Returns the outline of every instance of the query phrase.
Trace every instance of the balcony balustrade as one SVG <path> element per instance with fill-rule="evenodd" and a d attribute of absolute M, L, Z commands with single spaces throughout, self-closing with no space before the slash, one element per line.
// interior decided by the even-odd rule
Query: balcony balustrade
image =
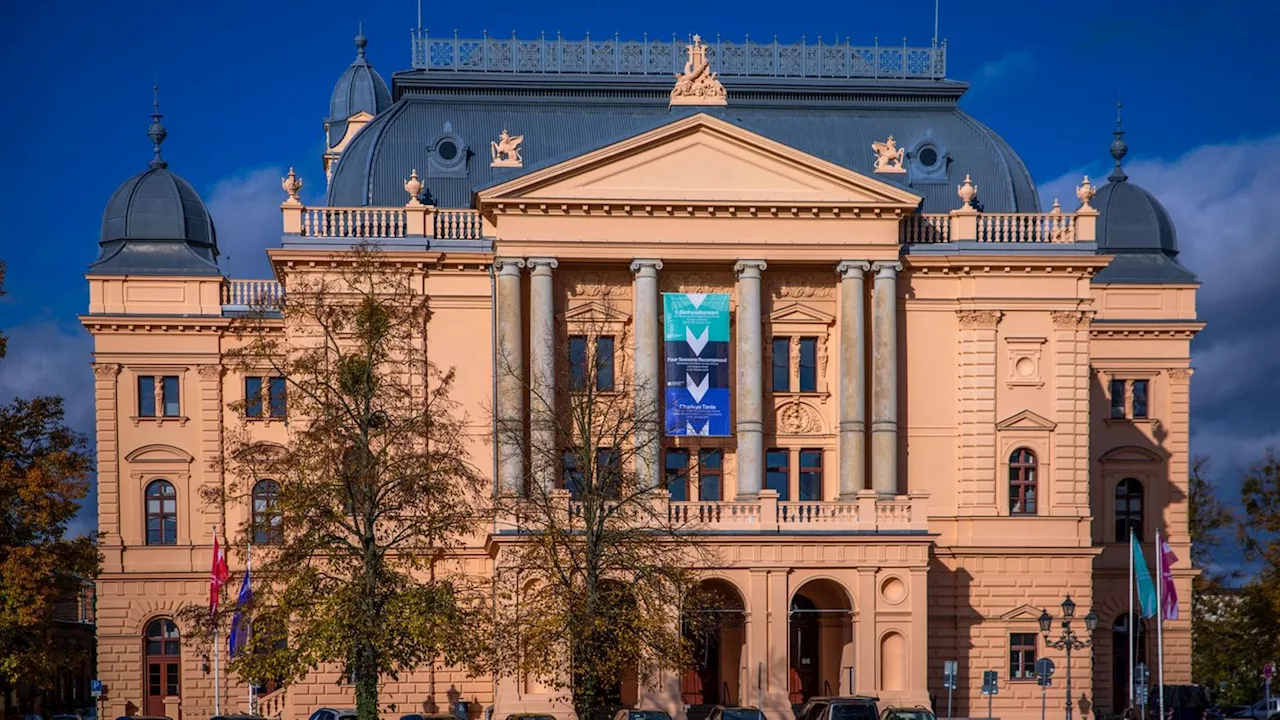
<path fill-rule="evenodd" d="M 278 310 L 284 296 L 284 288 L 279 282 L 272 280 L 228 280 L 223 283 L 221 290 L 221 303 L 224 309 L 239 309 L 243 310 L 256 309 Z"/>

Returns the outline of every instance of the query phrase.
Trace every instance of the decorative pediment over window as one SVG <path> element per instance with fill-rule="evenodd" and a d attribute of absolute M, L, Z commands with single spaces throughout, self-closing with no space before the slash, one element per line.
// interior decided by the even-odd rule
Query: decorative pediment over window
<path fill-rule="evenodd" d="M 590 301 L 571 308 L 564 313 L 566 324 L 573 325 L 607 324 L 614 325 L 627 323 L 630 319 L 630 315 L 611 305 L 595 301 Z"/>
<path fill-rule="evenodd" d="M 194 461 L 193 456 L 177 447 L 161 444 L 153 444 L 138 448 L 126 455 L 125 460 L 131 463 L 165 463 L 172 464 L 177 463 L 188 464 Z"/>
<path fill-rule="evenodd" d="M 1156 451 L 1136 446 L 1122 446 L 1108 451 L 1099 458 L 1100 462 L 1113 463 L 1125 462 L 1134 463 L 1153 463 L 1162 462 L 1165 458 Z"/>
<path fill-rule="evenodd" d="M 1037 621 L 1043 610 L 1035 607 L 1029 604 L 1024 604 L 1001 615 L 1001 618 L 1007 621 L 1013 621 L 1028 620 Z"/>
<path fill-rule="evenodd" d="M 835 316 L 821 310 L 796 302 L 778 308 L 770 314 L 770 321 L 774 326 L 785 325 L 814 325 L 829 326 L 835 322 Z"/>
<path fill-rule="evenodd" d="M 996 430 L 1021 430 L 1042 431 L 1046 432 L 1051 431 L 1056 427 L 1055 423 L 1029 410 L 1024 410 L 997 423 Z"/>

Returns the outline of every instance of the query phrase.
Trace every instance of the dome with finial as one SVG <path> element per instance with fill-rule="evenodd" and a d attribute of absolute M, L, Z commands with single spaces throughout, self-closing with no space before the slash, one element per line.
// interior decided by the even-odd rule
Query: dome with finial
<path fill-rule="evenodd" d="M 368 41 L 361 29 L 355 37 L 356 57 L 339 78 L 331 96 L 328 120 L 329 128 L 329 147 L 336 145 L 346 135 L 346 121 L 352 116 L 362 111 L 376 116 L 391 105 L 391 93 L 386 83 L 367 60 L 365 54 Z"/>
<path fill-rule="evenodd" d="M 159 108 L 158 87 L 154 87 L 155 98 L 148 135 L 152 142 L 154 155 L 146 170 L 126 180 L 109 199 L 103 215 L 99 255 L 90 268 L 92 274 L 220 274 L 217 262 L 216 232 L 207 208 L 192 186 L 170 170 L 161 153 L 161 146 L 167 135 Z"/>
<path fill-rule="evenodd" d="M 1114 165 L 1107 184 L 1098 189 L 1092 203 L 1099 213 L 1097 224 L 1097 246 L 1100 253 L 1118 256 L 1095 279 L 1099 282 L 1194 282 L 1194 276 L 1175 261 L 1178 251 L 1176 230 L 1170 214 L 1154 195 L 1129 180 L 1122 163 L 1128 151 L 1120 113 L 1122 105 L 1117 102 L 1117 119 L 1110 150 Z"/>

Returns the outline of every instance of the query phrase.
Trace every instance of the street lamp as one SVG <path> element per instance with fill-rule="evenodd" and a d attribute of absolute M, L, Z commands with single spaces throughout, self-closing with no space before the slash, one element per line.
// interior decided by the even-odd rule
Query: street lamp
<path fill-rule="evenodd" d="M 1076 605 L 1068 593 L 1061 606 L 1062 611 L 1061 632 L 1057 640 L 1050 639 L 1050 631 L 1054 618 L 1044 609 L 1038 620 L 1047 647 L 1066 651 L 1066 720 L 1072 720 L 1072 696 L 1071 655 L 1074 650 L 1084 650 L 1092 645 L 1092 639 L 1081 639 L 1071 627 Z M 1091 609 L 1084 619 L 1086 630 L 1086 637 L 1091 638 L 1097 626 L 1097 616 Z"/>

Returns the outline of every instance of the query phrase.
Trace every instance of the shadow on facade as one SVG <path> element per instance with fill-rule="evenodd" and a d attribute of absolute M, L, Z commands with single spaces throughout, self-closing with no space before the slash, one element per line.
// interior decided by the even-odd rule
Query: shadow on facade
<path fill-rule="evenodd" d="M 944 718 L 947 710 L 948 692 L 944 685 L 944 664 L 948 659 L 957 661 L 957 686 L 953 695 L 953 717 L 986 716 L 986 707 L 979 692 L 982 671 L 993 668 L 974 666 L 972 658 L 976 646 L 974 639 L 976 628 L 981 624 L 983 617 L 970 601 L 974 577 L 966 567 L 950 569 L 933 551 L 930 556 L 928 580 L 929 604 L 928 631 L 929 635 L 928 688 L 938 716 Z"/>

